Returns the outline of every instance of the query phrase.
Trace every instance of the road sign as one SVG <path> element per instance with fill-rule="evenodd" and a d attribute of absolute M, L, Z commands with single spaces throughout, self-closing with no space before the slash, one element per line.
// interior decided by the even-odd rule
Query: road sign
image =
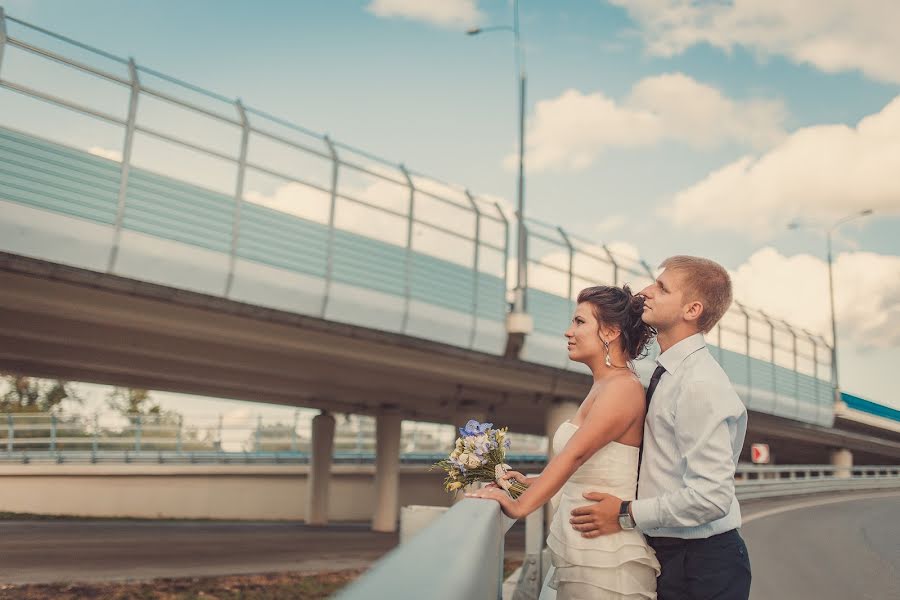
<path fill-rule="evenodd" d="M 751 444 L 751 459 L 754 464 L 767 464 L 770 460 L 769 446 L 766 444 L 759 444 Z"/>

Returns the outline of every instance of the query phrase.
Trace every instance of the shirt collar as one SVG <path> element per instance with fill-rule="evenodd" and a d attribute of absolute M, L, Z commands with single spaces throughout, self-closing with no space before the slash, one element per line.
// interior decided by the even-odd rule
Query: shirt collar
<path fill-rule="evenodd" d="M 657 363 L 665 368 L 668 373 L 674 374 L 687 357 L 706 346 L 704 337 L 702 333 L 697 333 L 678 342 L 657 357 Z"/>

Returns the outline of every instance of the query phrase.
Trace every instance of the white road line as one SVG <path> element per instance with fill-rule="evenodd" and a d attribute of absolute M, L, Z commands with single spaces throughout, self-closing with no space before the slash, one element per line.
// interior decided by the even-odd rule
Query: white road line
<path fill-rule="evenodd" d="M 755 520 L 794 510 L 844 502 L 859 500 L 882 498 L 900 497 L 900 492 L 891 493 L 871 494 L 837 498 L 829 498 L 817 500 L 811 500 L 774 508 L 758 512 L 747 516 L 742 519 L 742 526 Z"/>

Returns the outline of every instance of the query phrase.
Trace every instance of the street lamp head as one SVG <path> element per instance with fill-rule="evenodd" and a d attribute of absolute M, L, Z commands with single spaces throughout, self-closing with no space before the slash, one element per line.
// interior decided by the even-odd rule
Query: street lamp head
<path fill-rule="evenodd" d="M 795 230 L 800 228 L 801 227 L 800 223 L 796 220 L 793 220 L 787 224 L 787 228 L 790 230 Z"/>
<path fill-rule="evenodd" d="M 862 216 L 866 216 L 870 215 L 874 212 L 873 209 L 865 209 L 859 213 L 861 217 Z"/>
<path fill-rule="evenodd" d="M 476 35 L 480 33 L 481 33 L 482 29 L 478 27 L 474 27 L 476 28 L 471 28 L 466 31 L 466 34 L 472 36 Z"/>

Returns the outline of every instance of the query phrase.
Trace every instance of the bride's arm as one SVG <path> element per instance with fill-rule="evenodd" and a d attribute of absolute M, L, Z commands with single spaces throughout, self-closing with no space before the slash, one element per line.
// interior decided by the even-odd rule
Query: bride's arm
<path fill-rule="evenodd" d="M 643 389 L 638 382 L 624 377 L 610 382 L 595 399 L 584 421 L 559 454 L 552 458 L 539 477 L 534 480 L 520 497 L 514 501 L 494 490 L 479 490 L 466 496 L 492 498 L 500 502 L 505 513 L 512 518 L 522 518 L 541 507 L 558 492 L 572 474 L 599 449 L 622 436 L 643 412 Z"/>

